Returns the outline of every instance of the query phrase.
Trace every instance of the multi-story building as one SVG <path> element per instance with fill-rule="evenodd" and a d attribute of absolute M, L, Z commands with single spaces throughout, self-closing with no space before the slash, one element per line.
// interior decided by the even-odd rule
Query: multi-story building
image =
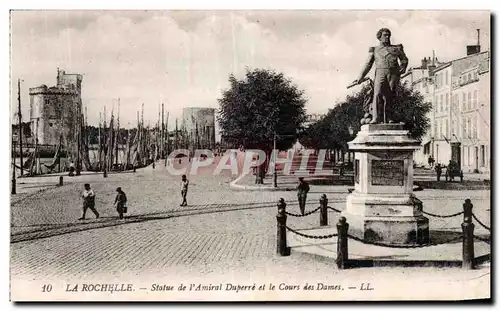
<path fill-rule="evenodd" d="M 420 67 L 410 69 L 401 79 L 403 83 L 407 83 L 415 90 L 423 94 L 424 100 L 432 103 L 432 110 L 428 116 L 431 123 L 431 128 L 424 136 L 422 140 L 422 148 L 415 153 L 415 163 L 420 164 L 427 164 L 428 157 L 432 156 L 437 163 L 448 164 L 450 160 L 456 161 L 465 172 L 482 171 L 488 172 L 490 168 L 490 155 L 491 151 L 490 136 L 490 60 L 489 51 L 481 52 L 479 44 L 467 47 L 467 53 L 465 57 L 442 63 L 424 58 Z"/>
<path fill-rule="evenodd" d="M 440 63 L 436 57 L 429 57 L 421 59 L 421 66 L 410 68 L 401 78 L 402 83 L 403 83 L 410 87 L 414 90 L 420 92 L 425 102 L 434 103 L 434 81 L 432 75 L 432 71 L 438 66 L 440 66 L 445 63 Z M 420 164 L 426 164 L 430 155 L 432 155 L 432 137 L 434 137 L 433 128 L 431 125 L 430 131 L 429 129 L 422 138 L 421 145 L 423 147 L 415 152 L 414 157 L 415 163 Z M 434 120 L 434 110 L 431 110 L 427 116 L 429 120 Z"/>
<path fill-rule="evenodd" d="M 453 107 L 450 117 L 452 126 L 452 130 L 450 139 L 452 146 L 452 158 L 460 163 L 464 171 L 475 172 L 490 172 L 490 133 L 491 129 L 490 124 L 490 60 L 489 51 L 480 53 L 475 53 L 454 61 L 453 68 L 453 83 L 452 87 Z"/>
<path fill-rule="evenodd" d="M 43 85 L 29 89 L 30 99 L 30 126 L 33 133 L 39 144 L 44 145 L 57 145 L 61 138 L 66 150 L 72 150 L 76 145 L 76 136 L 82 111 L 81 90 L 82 76 L 78 74 L 68 74 L 58 69 L 57 76 L 57 86 L 49 87 Z"/>
<path fill-rule="evenodd" d="M 211 108 L 189 107 L 183 109 L 182 122 L 181 130 L 187 135 L 187 139 L 189 146 L 192 150 L 201 148 L 206 149 L 211 149 L 215 148 L 215 109 Z"/>
<path fill-rule="evenodd" d="M 325 115 L 323 114 L 309 114 L 308 116 L 307 114 L 306 120 L 304 123 L 304 127 L 306 128 L 315 123 L 321 120 Z"/>
<path fill-rule="evenodd" d="M 479 67 L 479 75 L 478 88 L 479 92 L 478 97 L 478 108 L 476 113 L 479 118 L 478 121 L 478 138 L 477 145 L 479 148 L 479 154 L 477 158 L 477 167 L 471 166 L 483 172 L 491 172 L 491 134 L 492 130 L 491 125 L 491 90 L 490 85 L 491 81 L 490 74 L 490 68 L 491 64 L 488 52 L 488 58 L 481 61 Z"/>
<path fill-rule="evenodd" d="M 451 109 L 450 105 L 451 91 L 451 84 L 452 62 L 448 62 L 436 68 L 432 73 L 434 80 L 434 84 L 433 117 L 431 123 L 432 130 L 431 145 L 431 153 L 436 163 L 442 163 L 447 164 L 451 158 L 450 137 L 450 123 Z"/>

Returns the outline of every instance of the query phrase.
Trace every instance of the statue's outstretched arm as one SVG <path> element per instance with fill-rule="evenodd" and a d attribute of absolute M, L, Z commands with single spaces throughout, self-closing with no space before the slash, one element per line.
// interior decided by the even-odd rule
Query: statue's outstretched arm
<path fill-rule="evenodd" d="M 357 81 L 359 84 L 370 70 L 374 62 L 374 52 L 373 48 L 370 48 L 369 53 L 368 59 L 367 60 L 359 77 L 357 80 Z"/>

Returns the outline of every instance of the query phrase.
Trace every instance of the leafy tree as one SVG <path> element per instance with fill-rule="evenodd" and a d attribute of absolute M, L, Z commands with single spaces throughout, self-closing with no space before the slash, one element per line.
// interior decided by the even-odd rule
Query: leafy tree
<path fill-rule="evenodd" d="M 340 103 L 330 110 L 324 118 L 309 127 L 305 132 L 300 141 L 308 147 L 318 149 L 334 149 L 347 150 L 347 142 L 352 141 L 361 127 L 360 121 L 364 114 L 363 105 L 368 92 L 370 91 L 368 86 L 364 86 L 360 91 L 351 96 L 347 96 L 346 100 Z M 430 121 L 427 115 L 432 109 L 431 103 L 425 102 L 421 94 L 404 85 L 400 85 L 397 90 L 397 95 L 393 107 L 387 111 L 387 120 L 392 120 L 405 123 L 404 128 L 408 130 L 411 137 L 419 140 L 423 137 L 430 126 Z"/>
<path fill-rule="evenodd" d="M 432 103 L 428 102 L 424 102 L 424 99 L 420 92 L 416 91 L 405 85 L 400 85 L 397 90 L 397 94 L 396 99 L 391 111 L 387 115 L 388 118 L 396 121 L 405 123 L 405 129 L 409 130 L 410 136 L 420 141 L 430 127 L 430 120 L 427 116 L 432 109 Z"/>
<path fill-rule="evenodd" d="M 257 69 L 251 70 L 247 68 L 245 78 L 241 80 L 236 79 L 232 74 L 229 78 L 229 88 L 223 91 L 222 96 L 218 101 L 220 106 L 218 113 L 217 120 L 221 128 L 221 134 L 224 139 L 234 145 L 242 146 L 248 149 L 259 149 L 266 152 L 266 163 L 260 166 L 259 176 L 263 179 L 263 170 L 266 165 L 273 147 L 274 134 L 277 134 L 276 147 L 280 150 L 285 150 L 291 147 L 295 142 L 306 118 L 305 107 L 306 100 L 302 91 L 281 73 L 264 69 Z"/>

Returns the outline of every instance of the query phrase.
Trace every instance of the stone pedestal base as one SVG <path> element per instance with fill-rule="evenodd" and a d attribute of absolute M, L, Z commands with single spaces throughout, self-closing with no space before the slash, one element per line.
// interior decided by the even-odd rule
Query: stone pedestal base
<path fill-rule="evenodd" d="M 404 195 L 395 195 L 393 194 L 389 196 L 364 194 L 354 192 L 348 195 L 346 210 L 341 214 L 346 218 L 349 225 L 349 234 L 362 239 L 368 242 L 379 242 L 396 245 L 409 245 L 424 244 L 429 242 L 429 222 L 427 218 L 422 215 L 422 202 L 411 194 Z"/>

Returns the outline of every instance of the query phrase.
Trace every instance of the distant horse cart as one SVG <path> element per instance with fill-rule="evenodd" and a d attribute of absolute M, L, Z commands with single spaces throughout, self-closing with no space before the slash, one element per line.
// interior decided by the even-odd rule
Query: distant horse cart
<path fill-rule="evenodd" d="M 445 177 L 447 182 L 448 181 L 454 181 L 454 179 L 455 177 L 459 177 L 461 183 L 463 180 L 463 171 L 458 163 L 454 161 L 450 161 L 450 162 L 446 168 Z"/>

